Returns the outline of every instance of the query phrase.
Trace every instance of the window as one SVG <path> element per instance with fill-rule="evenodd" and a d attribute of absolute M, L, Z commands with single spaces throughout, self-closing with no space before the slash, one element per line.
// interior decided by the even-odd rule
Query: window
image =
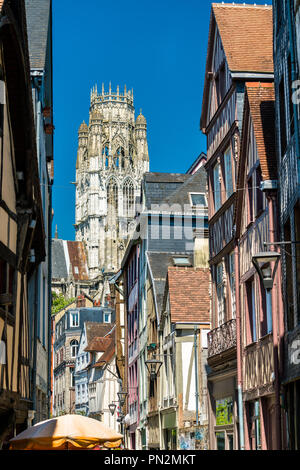
<path fill-rule="evenodd" d="M 207 207 L 207 202 L 206 197 L 204 193 L 190 193 L 190 195 L 191 203 L 192 207 L 198 206 L 202 206 Z"/>
<path fill-rule="evenodd" d="M 71 312 L 70 315 L 70 326 L 73 327 L 78 327 L 79 325 L 79 312 Z"/>
<path fill-rule="evenodd" d="M 223 265 L 221 262 L 217 267 L 217 274 L 216 278 L 217 284 L 217 306 L 218 322 L 218 326 L 221 326 L 225 321 L 225 305 L 224 290 L 223 269 Z"/>
<path fill-rule="evenodd" d="M 0 259 L 0 309 L 7 311 L 8 313 L 13 314 L 13 291 L 14 271 L 13 267 L 9 265 L 6 261 Z"/>
<path fill-rule="evenodd" d="M 261 169 L 260 165 L 256 170 L 256 216 L 259 216 L 263 209 L 263 193 L 260 187 L 262 180 L 262 176 Z"/>
<path fill-rule="evenodd" d="M 231 148 L 229 147 L 224 154 L 224 164 L 225 178 L 225 182 L 226 192 L 227 198 L 229 198 L 233 192 L 233 184 L 232 167 L 232 163 Z"/>
<path fill-rule="evenodd" d="M 118 213 L 118 187 L 116 181 L 113 179 L 111 179 L 108 184 L 107 189 L 107 210 L 108 216 L 110 221 L 116 217 Z"/>
<path fill-rule="evenodd" d="M 286 150 L 287 142 L 286 129 L 285 100 L 284 81 L 283 76 L 282 78 L 279 85 L 279 99 L 280 125 L 280 129 L 281 151 L 281 157 L 282 159 L 284 155 Z"/>
<path fill-rule="evenodd" d="M 214 192 L 214 198 L 215 212 L 217 212 L 221 206 L 221 191 L 220 172 L 220 165 L 218 162 L 214 167 L 213 172 Z"/>
<path fill-rule="evenodd" d="M 105 313 L 104 316 L 104 323 L 110 323 L 110 319 L 111 317 L 110 313 Z"/>
<path fill-rule="evenodd" d="M 132 181 L 130 180 L 126 180 L 126 181 L 123 188 L 123 208 L 124 216 L 127 217 L 133 217 L 134 215 L 134 186 Z"/>
<path fill-rule="evenodd" d="M 255 294 L 255 283 L 253 279 L 251 280 L 246 282 L 246 298 L 248 317 L 248 332 L 247 336 L 248 340 L 248 344 L 252 342 L 256 342 L 257 338 L 256 333 L 256 317 Z"/>
<path fill-rule="evenodd" d="M 70 368 L 71 383 L 71 387 L 74 387 L 75 385 L 75 381 L 74 368 Z"/>
<path fill-rule="evenodd" d="M 293 94 L 292 89 L 293 81 L 292 83 L 291 63 L 291 56 L 289 53 L 288 60 L 288 83 L 289 103 L 289 111 L 290 117 L 289 121 L 290 125 L 290 135 L 292 136 L 294 133 L 294 113 L 292 97 Z"/>
<path fill-rule="evenodd" d="M 230 285 L 231 301 L 231 310 L 232 318 L 236 318 L 236 302 L 235 287 L 235 283 L 234 264 L 234 252 L 229 255 L 229 281 Z"/>
<path fill-rule="evenodd" d="M 216 426 L 220 426 L 229 425 L 233 423 L 233 401 L 232 397 L 227 397 L 227 398 L 216 400 Z"/>
<path fill-rule="evenodd" d="M 76 340 L 72 340 L 70 343 L 71 353 L 71 357 L 74 358 L 76 357 L 78 348 L 78 341 Z"/>
<path fill-rule="evenodd" d="M 250 403 L 249 409 L 250 413 L 251 433 L 250 432 L 251 440 L 251 444 L 252 450 L 260 450 L 261 448 L 261 435 L 260 416 L 259 401 L 255 401 L 255 402 Z"/>
<path fill-rule="evenodd" d="M 189 257 L 173 257 L 173 262 L 175 266 L 192 266 L 192 265 L 191 261 Z"/>
<path fill-rule="evenodd" d="M 248 208 L 247 215 L 248 213 L 247 223 L 249 224 L 253 222 L 253 183 L 252 178 L 251 176 L 248 180 L 247 185 L 247 210 Z"/>
<path fill-rule="evenodd" d="M 232 396 L 220 399 L 216 399 L 216 434 L 215 432 L 217 450 L 234 450 L 233 424 L 233 408 L 234 406 L 233 399 Z"/>

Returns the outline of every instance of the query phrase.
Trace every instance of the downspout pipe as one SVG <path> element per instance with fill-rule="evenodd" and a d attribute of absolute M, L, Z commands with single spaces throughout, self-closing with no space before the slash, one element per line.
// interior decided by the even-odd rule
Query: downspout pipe
<path fill-rule="evenodd" d="M 292 82 L 296 81 L 298 77 L 297 76 L 295 57 L 294 42 L 294 38 L 292 18 L 291 14 L 292 8 L 291 0 L 287 0 L 287 6 L 288 24 L 290 44 L 291 64 L 291 76 Z M 296 152 L 297 156 L 298 176 L 298 185 L 300 182 L 300 142 L 299 131 L 298 112 L 297 105 L 294 99 L 293 103 L 294 123 L 295 134 Z"/>
<path fill-rule="evenodd" d="M 238 397 L 238 408 L 239 424 L 240 446 L 240 450 L 245 450 L 244 420 L 243 400 L 242 393 L 242 386 L 243 382 L 242 375 L 242 365 L 241 342 L 241 328 L 240 307 L 240 303 L 239 266 L 239 249 L 237 243 L 234 248 L 235 262 L 235 284 L 236 306 L 236 331 L 237 353 L 237 375 Z"/>
<path fill-rule="evenodd" d="M 199 422 L 199 413 L 198 404 L 199 400 L 198 381 L 198 365 L 197 356 L 198 352 L 197 341 L 197 331 L 198 333 L 197 325 L 194 325 L 194 350 L 195 370 L 195 390 L 196 410 L 196 425 L 198 428 Z"/>

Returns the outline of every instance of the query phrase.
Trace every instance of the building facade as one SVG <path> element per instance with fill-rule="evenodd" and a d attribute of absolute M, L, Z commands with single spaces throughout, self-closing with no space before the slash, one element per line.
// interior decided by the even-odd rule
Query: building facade
<path fill-rule="evenodd" d="M 300 210 L 299 206 L 300 190 L 300 168 L 299 163 L 300 149 L 299 118 L 300 114 L 299 95 L 300 45 L 299 47 L 300 27 L 299 23 L 300 9 L 299 2 L 290 0 L 286 1 L 276 0 L 274 4 L 274 60 L 276 108 L 276 143 L 278 166 L 280 229 L 282 268 L 282 288 L 285 317 L 285 326 L 284 403 L 288 423 L 287 436 L 289 449 L 300 449 L 300 410 L 298 397 L 300 393 L 300 365 L 298 349 L 300 342 L 300 297 L 299 293 L 300 271 Z"/>
<path fill-rule="evenodd" d="M 194 175 L 180 174 L 148 173 L 144 175 L 141 194 L 141 212 L 136 222 L 136 229 L 127 247 L 121 266 L 124 290 L 126 329 L 127 342 L 126 346 L 125 367 L 128 388 L 127 411 L 129 415 L 129 426 L 127 430 L 129 437 L 130 448 L 136 449 L 159 448 L 161 443 L 159 421 L 158 399 L 159 391 L 155 384 L 155 390 L 150 397 L 149 379 L 145 363 L 148 358 L 148 348 L 154 348 L 159 355 L 159 341 L 158 330 L 164 289 L 168 266 L 173 266 L 177 263 L 192 265 L 195 240 L 195 231 L 199 230 L 197 247 L 199 259 L 207 261 L 208 244 L 207 221 L 206 176 L 204 168 L 200 168 Z"/>
<path fill-rule="evenodd" d="M 51 313 L 51 253 L 52 209 L 53 159 L 53 107 L 52 74 L 52 2 L 48 0 L 25 0 L 30 67 L 34 116 L 38 164 L 45 232 L 45 259 L 40 265 L 32 277 L 28 286 L 32 328 L 31 339 L 33 352 L 32 359 L 32 365 L 34 372 L 34 382 L 33 397 L 35 413 L 34 422 L 47 419 L 50 411 L 51 395 L 51 378 L 50 373 L 51 351 L 51 327 L 50 323 Z M 40 358 L 35 362 L 36 357 Z"/>
<path fill-rule="evenodd" d="M 207 355 L 207 335 L 210 330 L 210 273 L 208 267 L 173 267 L 168 268 L 165 290 L 159 325 L 159 358 L 162 363 L 160 375 L 159 414 L 161 448 L 171 450 L 208 450 L 207 381 L 206 377 Z M 154 386 L 150 380 L 150 389 Z"/>
<path fill-rule="evenodd" d="M 245 445 L 245 450 L 274 450 L 284 448 L 281 441 L 284 437 L 285 417 L 282 409 L 281 388 L 283 365 L 283 357 L 284 323 L 281 284 L 281 263 L 277 267 L 272 289 L 266 289 L 253 264 L 253 256 L 276 249 L 276 245 L 270 245 L 279 241 L 279 233 L 277 195 L 277 171 L 275 145 L 275 100 L 273 83 L 246 83 L 245 100 L 243 118 L 243 128 L 237 180 L 237 195 L 235 213 L 236 236 L 239 250 L 239 269 L 237 273 L 239 288 L 236 317 L 239 318 L 237 333 L 241 340 L 241 352 L 239 356 L 238 367 L 242 379 Z"/>
<path fill-rule="evenodd" d="M 109 91 L 105 93 L 103 84 L 102 91 L 99 95 L 95 87 L 91 93 L 89 120 L 88 126 L 83 122 L 79 128 L 78 137 L 78 148 L 76 168 L 76 219 L 75 224 L 76 240 L 85 242 L 88 255 L 88 266 L 90 278 L 101 277 L 104 272 L 114 273 L 118 271 L 124 254 L 125 246 L 131 223 L 135 215 L 136 205 L 136 199 L 140 194 L 140 187 L 143 174 L 149 170 L 149 160 L 147 138 L 147 127 L 146 120 L 141 112 L 135 121 L 135 114 L 132 91 L 127 91 L 125 86 L 124 93 L 120 92 L 118 86 L 116 92 L 112 92 L 110 84 Z"/>
<path fill-rule="evenodd" d="M 23 431 L 32 421 L 36 409 L 35 394 L 36 378 L 32 359 L 36 345 L 31 336 L 35 322 L 31 321 L 33 314 L 29 300 L 28 289 L 31 277 L 35 275 L 46 255 L 44 217 L 42 198 L 40 184 L 30 72 L 30 67 L 27 38 L 25 1 L 1 1 L 0 8 L 1 26 L 0 40 L 1 44 L 1 72 L 0 127 L 1 131 L 0 182 L 0 353 L 0 446 L 16 433 Z M 35 286 L 35 296 L 39 295 L 38 286 Z M 45 371 L 45 380 L 47 380 L 47 371 Z M 46 357 L 44 364 L 47 370 Z"/>
<path fill-rule="evenodd" d="M 237 371 L 237 343 L 239 339 L 236 322 L 236 281 L 237 259 L 235 255 L 235 228 L 233 220 L 236 191 L 237 163 L 239 159 L 239 152 L 244 100 L 245 81 L 258 80 L 269 82 L 273 80 L 272 27 L 272 7 L 251 5 L 219 4 L 213 3 L 212 7 L 210 23 L 206 67 L 200 127 L 207 137 L 207 160 L 206 167 L 208 179 L 209 235 L 210 262 L 212 281 L 212 331 L 208 334 L 209 396 L 209 417 L 210 449 L 234 449 L 243 448 L 243 444 L 240 440 L 238 424 L 238 414 L 242 407 L 242 396 L 241 379 Z"/>
<path fill-rule="evenodd" d="M 104 323 L 106 318 L 108 324 L 113 323 L 115 319 L 114 313 L 111 309 L 94 307 L 90 308 L 78 307 L 80 308 L 71 308 L 65 311 L 55 323 L 53 353 L 53 415 L 58 416 L 62 414 L 74 413 L 76 401 L 75 378 L 75 368 L 80 338 L 83 328 L 85 322 L 93 322 L 92 328 L 96 328 L 97 323 Z M 85 387 L 84 394 L 86 399 L 88 392 L 87 387 Z"/>

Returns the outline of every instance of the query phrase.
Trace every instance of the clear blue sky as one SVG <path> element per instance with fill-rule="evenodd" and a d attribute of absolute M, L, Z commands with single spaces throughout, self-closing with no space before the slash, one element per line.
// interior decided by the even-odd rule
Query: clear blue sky
<path fill-rule="evenodd" d="M 54 137 L 53 236 L 57 224 L 59 238 L 73 240 L 75 235 L 73 224 L 75 220 L 75 186 L 70 184 L 75 178 L 75 168 L 77 148 L 77 130 L 83 119 L 88 123 L 90 90 L 97 82 L 99 92 L 103 81 L 107 91 L 110 80 L 114 91 L 119 84 L 121 91 L 127 84 L 127 89 L 133 88 L 136 117 L 141 107 L 147 120 L 150 163 L 150 171 L 185 173 L 201 151 L 206 151 L 206 140 L 199 129 L 211 2 L 206 0 L 129 0 L 125 2 L 120 0 L 53 0 L 53 67 L 54 89 L 54 116 L 55 132 Z M 272 4 L 270 0 L 255 0 L 257 4 Z"/>

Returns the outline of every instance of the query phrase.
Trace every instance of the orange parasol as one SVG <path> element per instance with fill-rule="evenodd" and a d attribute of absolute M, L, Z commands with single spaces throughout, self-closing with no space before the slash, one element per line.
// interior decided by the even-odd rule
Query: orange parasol
<path fill-rule="evenodd" d="M 123 436 L 106 426 L 102 423 L 94 419 L 79 415 L 65 415 L 41 422 L 27 429 L 14 438 L 10 440 L 10 450 L 61 450 L 72 449 L 76 450 L 83 449 L 91 449 L 97 445 L 102 444 L 113 443 L 120 440 Z"/>

